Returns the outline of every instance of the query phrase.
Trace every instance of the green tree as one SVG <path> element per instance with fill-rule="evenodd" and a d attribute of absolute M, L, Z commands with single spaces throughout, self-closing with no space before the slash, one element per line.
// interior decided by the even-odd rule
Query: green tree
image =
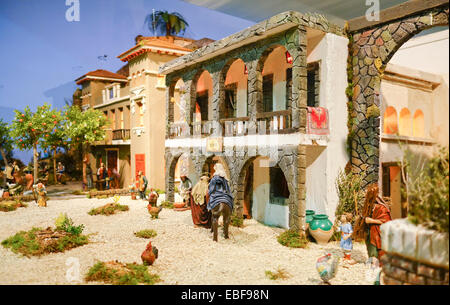
<path fill-rule="evenodd" d="M 157 32 L 158 33 L 165 33 L 166 36 L 177 35 L 184 35 L 186 30 L 189 25 L 185 19 L 182 15 L 176 12 L 169 13 L 168 11 L 163 10 L 159 10 L 154 13 L 147 15 L 145 22 L 149 29 L 155 36 Z"/>
<path fill-rule="evenodd" d="M 58 113 L 54 113 L 50 116 L 54 119 L 53 124 L 54 124 L 52 132 L 46 137 L 41 138 L 39 142 L 39 146 L 43 149 L 46 154 L 50 150 L 53 154 L 53 167 L 54 181 L 57 181 L 56 176 L 56 154 L 58 148 L 68 148 L 68 141 L 67 136 L 63 129 L 64 125 L 64 121 L 62 115 L 60 111 L 56 112 Z"/>
<path fill-rule="evenodd" d="M 35 112 L 32 112 L 28 105 L 23 112 L 15 110 L 15 117 L 12 121 L 10 135 L 13 138 L 18 149 L 25 150 L 33 149 L 33 156 L 34 180 L 37 181 L 38 175 L 38 154 L 37 150 L 38 144 L 41 140 L 49 137 L 57 123 L 58 123 L 56 119 L 58 115 L 58 111 L 50 108 L 52 106 L 46 103 L 44 105 L 37 108 Z"/>
<path fill-rule="evenodd" d="M 83 160 L 89 152 L 91 143 L 104 140 L 106 135 L 105 127 L 110 123 L 103 113 L 97 110 L 90 108 L 86 111 L 82 111 L 79 107 L 73 106 L 66 106 L 64 111 L 65 119 L 63 123 L 63 128 L 65 137 L 72 147 L 81 144 L 83 152 Z M 83 163 L 83 180 L 86 181 L 85 172 L 85 163 Z"/>
<path fill-rule="evenodd" d="M 7 123 L 3 121 L 4 120 L 0 118 L 0 153 L 5 164 L 5 166 L 8 166 L 7 153 L 12 151 L 13 147 L 13 141 L 9 134 L 9 127 Z"/>

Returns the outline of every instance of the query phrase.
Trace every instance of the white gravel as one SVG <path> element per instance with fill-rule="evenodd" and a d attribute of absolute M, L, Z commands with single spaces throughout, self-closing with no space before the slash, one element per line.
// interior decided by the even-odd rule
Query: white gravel
<path fill-rule="evenodd" d="M 134 236 L 134 232 L 145 229 L 155 229 L 158 235 L 152 239 L 152 244 L 159 249 L 159 257 L 149 271 L 160 275 L 163 284 L 319 284 L 321 281 L 315 268 L 315 261 L 326 251 L 340 254 L 339 244 L 335 241 L 323 247 L 311 242 L 307 249 L 291 249 L 280 245 L 275 239 L 282 229 L 265 226 L 253 220 L 246 220 L 244 228 L 230 227 L 230 240 L 225 240 L 220 229 L 219 242 L 215 243 L 209 230 L 193 226 L 190 211 L 178 212 L 166 209 L 162 210 L 158 219 L 152 220 L 146 208 L 146 202 L 138 200 L 133 201 L 128 195 L 120 198 L 120 203 L 129 205 L 130 210 L 110 216 L 91 216 L 87 214 L 90 209 L 112 202 L 112 199 L 91 199 L 49 200 L 47 208 L 40 208 L 30 202 L 28 208 L 20 208 L 15 211 L 6 213 L 0 211 L 0 240 L 3 240 L 21 230 L 28 230 L 34 227 L 52 227 L 59 213 L 67 213 L 74 221 L 76 225 L 85 224 L 84 234 L 92 234 L 91 243 L 62 253 L 54 253 L 39 257 L 26 258 L 0 246 L 0 284 L 88 284 L 82 279 L 90 267 L 98 261 L 118 260 L 125 263 L 141 262 L 140 256 L 148 241 Z M 354 243 L 353 257 L 360 263 L 344 269 L 342 262 L 331 284 L 371 284 L 368 275 L 370 270 L 364 264 L 367 258 L 364 244 Z M 285 280 L 269 280 L 265 274 L 266 269 L 274 272 L 279 268 L 283 269 L 292 276 Z M 71 257 L 79 260 L 81 281 L 68 281 L 65 274 L 76 275 L 74 267 L 70 262 Z"/>

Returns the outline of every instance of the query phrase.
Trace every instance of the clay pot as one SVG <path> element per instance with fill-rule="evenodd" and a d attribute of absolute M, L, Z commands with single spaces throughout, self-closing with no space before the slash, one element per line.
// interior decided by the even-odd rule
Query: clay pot
<path fill-rule="evenodd" d="M 185 204 L 184 202 L 176 202 L 178 203 L 174 203 L 173 207 L 176 208 L 182 208 L 186 205 Z"/>
<path fill-rule="evenodd" d="M 312 236 L 316 241 L 318 244 L 322 245 L 326 245 L 331 237 L 333 233 L 333 225 L 331 221 L 329 219 L 327 215 L 323 214 L 319 214 L 317 215 L 313 215 L 313 220 L 310 222 L 309 227 L 309 231 Z"/>
<path fill-rule="evenodd" d="M 306 210 L 306 230 L 310 229 L 309 228 L 309 225 L 313 219 L 314 214 L 315 216 L 315 211 L 311 210 Z"/>

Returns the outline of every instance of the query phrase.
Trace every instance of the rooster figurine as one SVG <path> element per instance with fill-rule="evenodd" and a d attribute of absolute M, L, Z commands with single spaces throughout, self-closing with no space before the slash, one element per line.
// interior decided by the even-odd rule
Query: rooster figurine
<path fill-rule="evenodd" d="M 323 256 L 318 258 L 316 265 L 316 269 L 324 283 L 330 285 L 329 281 L 333 278 L 334 278 L 337 272 L 338 262 L 339 264 L 339 258 L 335 256 L 333 256 L 329 253 L 327 253 Z"/>
<path fill-rule="evenodd" d="M 146 248 L 142 254 L 141 257 L 142 260 L 144 265 L 152 265 L 154 262 L 158 257 L 158 250 L 157 248 L 152 246 L 151 242 L 149 242 L 146 247 Z"/>
<path fill-rule="evenodd" d="M 153 188 L 151 189 L 150 190 L 149 197 L 148 197 L 149 199 L 148 200 L 150 205 L 154 207 L 158 206 L 157 205 L 157 201 L 159 197 L 159 195 Z"/>
<path fill-rule="evenodd" d="M 154 219 L 159 217 L 159 213 L 161 212 L 162 208 L 162 206 L 156 207 L 154 207 L 150 204 L 148 204 L 147 208 L 153 220 Z"/>

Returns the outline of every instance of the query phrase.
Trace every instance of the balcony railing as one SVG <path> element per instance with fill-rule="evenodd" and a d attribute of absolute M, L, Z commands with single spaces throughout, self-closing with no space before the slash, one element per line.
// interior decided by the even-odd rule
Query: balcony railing
<path fill-rule="evenodd" d="M 228 137 L 231 136 L 244 136 L 248 134 L 249 121 L 249 117 L 241 117 L 237 118 L 231 118 L 221 119 L 220 122 L 222 126 L 224 136 Z"/>
<path fill-rule="evenodd" d="M 169 132 L 169 137 L 172 138 L 182 137 L 186 137 L 190 135 L 190 130 L 189 125 L 185 122 L 176 122 L 174 123 L 170 123 Z"/>
<path fill-rule="evenodd" d="M 278 111 L 262 113 L 259 113 L 256 115 L 257 121 L 258 134 L 281 133 L 290 133 L 295 131 L 292 128 L 291 110 L 281 110 L 283 111 Z"/>
<path fill-rule="evenodd" d="M 212 121 L 203 121 L 199 122 L 193 122 L 193 132 L 194 136 L 208 136 L 212 133 L 213 125 Z"/>
<path fill-rule="evenodd" d="M 170 123 L 169 134 L 169 138 L 209 136 L 213 133 L 213 129 L 222 128 L 222 135 L 226 137 L 245 136 L 252 134 L 257 134 L 261 135 L 268 134 L 288 134 L 298 132 L 292 126 L 292 114 L 291 110 L 276 111 L 256 114 L 256 130 L 250 131 L 250 117 L 229 118 L 221 119 L 217 122 L 209 121 L 193 122 L 192 127 L 185 122 Z M 310 134 L 323 135 L 329 134 L 329 125 L 328 110 L 323 107 L 308 107 L 307 122 L 307 129 L 306 133 Z"/>
<path fill-rule="evenodd" d="M 120 129 L 116 130 L 113 130 L 112 140 L 129 140 L 130 138 L 130 129 Z"/>

